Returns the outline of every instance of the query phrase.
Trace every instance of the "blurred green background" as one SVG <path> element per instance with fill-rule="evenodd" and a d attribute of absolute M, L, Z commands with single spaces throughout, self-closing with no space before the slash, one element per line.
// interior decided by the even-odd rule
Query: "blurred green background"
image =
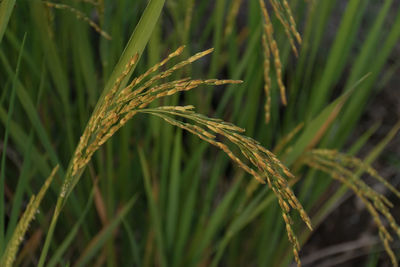
<path fill-rule="evenodd" d="M 399 106 L 400 4 L 394 0 L 376 1 L 293 0 L 289 2 L 302 39 L 298 58 L 293 55 L 287 37 L 270 4 L 266 2 L 271 18 L 283 68 L 283 81 L 287 89 L 288 106 L 281 105 L 273 65 L 271 95 L 271 122 L 265 123 L 264 106 L 265 102 L 263 69 L 264 53 L 262 46 L 263 21 L 259 1 L 233 0 L 184 0 L 148 1 L 110 0 L 88 1 L 68 0 L 49 2 L 34 0 L 4 1 L 0 2 L 0 142 L 3 160 L 1 182 L 3 239 L 0 247 L 2 253 L 30 196 L 37 192 L 54 166 L 60 163 L 60 169 L 22 245 L 16 261 L 16 266 L 37 266 L 65 171 L 91 114 L 148 3 L 160 7 L 149 11 L 145 25 L 138 29 L 151 37 L 135 40 L 144 50 L 133 75 L 140 75 L 181 45 L 185 45 L 184 57 L 212 47 L 216 50 L 209 56 L 176 73 L 172 79 L 187 77 L 200 78 L 241 79 L 243 84 L 220 87 L 203 87 L 163 99 L 151 105 L 194 105 L 199 113 L 223 119 L 246 129 L 246 134 L 272 151 L 301 122 L 305 126 L 276 155 L 297 177 L 294 191 L 312 219 L 315 229 L 311 233 L 295 214 L 294 228 L 303 248 L 300 256 L 305 266 L 385 266 L 390 264 L 371 217 L 355 195 L 327 174 L 296 164 L 310 146 L 339 150 L 373 165 L 393 186 L 400 188 Z M 137 115 L 96 153 L 62 212 L 53 237 L 45 266 L 289 266 L 293 260 L 292 251 L 274 194 L 265 186 L 256 184 L 251 177 L 231 163 L 226 155 L 195 137 L 174 127 L 155 117 Z M 361 176 L 377 191 L 387 196 L 395 204 L 391 214 L 400 221 L 399 200 L 374 180 Z M 100 26 L 112 39 L 104 38 L 87 20 Z M 400 245 L 398 237 L 391 245 L 396 255 L 400 254 Z M 26 40 L 22 49 L 22 41 L 26 33 Z"/>

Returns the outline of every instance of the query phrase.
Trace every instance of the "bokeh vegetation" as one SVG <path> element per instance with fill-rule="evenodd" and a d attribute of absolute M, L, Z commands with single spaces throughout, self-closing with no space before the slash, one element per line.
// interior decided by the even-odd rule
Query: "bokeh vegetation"
<path fill-rule="evenodd" d="M 372 165 L 400 129 L 400 121 L 365 155 L 356 156 L 378 128 L 374 125 L 356 140 L 352 134 L 370 100 L 398 68 L 398 64 L 389 65 L 388 60 L 400 36 L 400 7 L 392 0 L 379 2 L 354 0 L 346 1 L 281 0 L 255 1 L 229 0 L 181 0 L 119 1 L 97 0 L 24 1 L 4 0 L 0 2 L 0 126 L 2 137 L 0 184 L 0 250 L 2 266 L 200 266 L 286 266 L 294 262 L 301 265 L 301 248 L 350 192 L 362 202 L 376 228 L 374 234 L 381 242 L 368 250 L 383 252 L 376 257 L 365 257 L 362 262 L 371 266 L 387 263 L 397 266 L 400 234 L 394 201 L 400 197 L 394 181 L 387 181 Z"/>

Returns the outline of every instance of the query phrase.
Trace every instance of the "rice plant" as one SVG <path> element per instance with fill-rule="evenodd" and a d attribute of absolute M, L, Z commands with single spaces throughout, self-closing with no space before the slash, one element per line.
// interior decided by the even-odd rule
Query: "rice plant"
<path fill-rule="evenodd" d="M 351 0 L 340 10 L 339 23 L 328 54 L 321 45 L 329 17 L 336 12 L 335 1 L 289 1 L 285 0 L 253 1 L 222 0 L 212 1 L 155 0 L 147 1 L 23 1 L 15 5 L 15 1 L 3 0 L 0 4 L 0 79 L 3 90 L 0 95 L 0 118 L 4 132 L 0 186 L 0 265 L 73 266 L 196 266 L 201 265 L 288 266 L 293 258 L 296 265 L 301 266 L 301 250 L 325 219 L 350 191 L 360 200 L 376 226 L 375 235 L 379 237 L 383 253 L 380 261 L 398 266 L 398 249 L 396 243 L 400 238 L 400 228 L 394 210 L 400 194 L 394 181 L 386 181 L 371 164 L 396 135 L 400 126 L 398 122 L 382 141 L 364 159 L 353 156 L 371 138 L 374 128 L 366 132 L 348 152 L 344 147 L 363 111 L 367 100 L 379 83 L 382 72 L 388 81 L 392 72 L 384 65 L 400 36 L 400 14 L 392 0 L 378 5 L 380 10 L 372 14 L 369 2 Z M 363 30 L 362 42 L 358 42 L 362 20 L 368 16 L 370 22 Z M 378 185 L 386 188 L 385 194 L 376 189 Z M 373 258 L 367 258 L 368 263 L 373 266 Z M 372 58 L 376 64 L 366 64 Z"/>

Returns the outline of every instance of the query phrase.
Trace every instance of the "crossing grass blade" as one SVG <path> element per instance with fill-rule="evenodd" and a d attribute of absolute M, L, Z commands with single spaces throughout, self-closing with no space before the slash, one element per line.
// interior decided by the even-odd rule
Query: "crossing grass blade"
<path fill-rule="evenodd" d="M 335 182 L 326 174 L 303 166 L 300 160 L 320 156 L 315 161 L 332 167 L 333 161 L 321 156 L 321 147 L 331 156 L 347 142 L 369 99 L 392 79 L 398 67 L 397 53 L 392 53 L 399 37 L 400 14 L 396 2 L 391 0 L 381 2 L 352 0 L 337 6 L 336 1 L 291 1 L 283 0 L 246 1 L 239 0 L 197 1 L 174 0 L 122 1 L 89 0 L 50 2 L 36 0 L 19 2 L 8 11 L 13 16 L 0 16 L 0 29 L 5 26 L 0 51 L 0 129 L 8 132 L 6 171 L 4 211 L 8 225 L 4 240 L 10 240 L 27 197 L 34 194 L 55 165 L 69 166 L 51 186 L 36 222 L 15 263 L 38 266 L 79 264 L 88 265 L 188 266 L 207 265 L 228 265 L 289 266 L 294 259 L 300 265 L 299 248 L 311 235 L 296 213 L 286 209 L 296 200 L 291 193 L 299 191 L 300 201 L 311 214 L 317 227 L 343 200 L 343 194 L 349 194 L 345 185 L 334 192 Z M 24 31 L 29 28 L 29 36 L 24 45 L 11 122 L 7 124 L 10 96 Z M 120 203 L 130 203 L 133 194 L 138 197 L 134 207 L 118 222 L 117 231 L 101 232 L 118 212 Z M 344 160 L 370 142 L 372 128 L 344 153 L 334 154 Z M 262 44 L 264 25 L 273 30 L 273 42 Z M 270 57 L 269 65 L 264 61 L 265 47 L 279 57 Z M 265 124 L 265 101 L 269 106 L 269 125 Z M 98 182 L 92 211 L 93 179 Z M 249 176 L 271 183 L 272 190 Z M 388 164 L 398 164 L 397 155 L 391 155 Z M 275 148 L 276 157 L 260 147 Z M 381 256 L 378 264 L 389 263 L 390 258 Z M 356 81 L 368 73 L 369 77 L 352 88 Z M 211 45 L 215 50 L 211 57 L 200 57 L 210 52 Z M 0 0 L 0 8 L 14 1 Z M 335 172 L 346 172 L 343 166 L 336 166 Z M 203 85 L 219 85 L 213 91 Z M 172 49 L 185 45 L 170 56 Z M 231 80 L 208 79 L 213 77 L 235 79 Z M 103 37 L 104 33 L 110 34 L 112 41 Z M 294 233 L 300 233 L 299 245 Z M 80 259 L 72 257 L 81 251 Z M 282 107 L 283 94 L 287 107 Z M 178 53 L 185 59 L 179 63 Z M 207 51 L 191 58 L 198 51 Z M 383 152 L 378 144 L 375 151 Z M 268 80 L 269 88 L 262 87 Z M 26 148 L 31 141 L 31 152 Z M 72 229 L 67 235 L 63 229 Z M 365 194 L 358 189 L 362 199 Z M 303 122 L 303 128 L 295 128 Z"/>
<path fill-rule="evenodd" d="M 8 243 L 17 223 L 19 214 L 21 209 L 24 195 L 28 186 L 28 180 L 30 177 L 29 171 L 31 167 L 31 154 L 33 139 L 33 134 L 31 133 L 28 140 L 24 157 L 24 161 L 21 172 L 20 176 L 18 178 L 18 183 L 15 191 L 15 195 L 13 201 L 10 218 L 8 224 L 5 238 L 5 242 Z"/>
<path fill-rule="evenodd" d="M 151 35 L 151 33 L 159 17 L 164 4 L 164 0 L 151 0 L 143 14 L 138 24 L 133 32 L 119 61 L 115 67 L 114 70 L 105 86 L 102 96 L 95 109 L 95 113 L 103 101 L 103 97 L 111 90 L 115 81 L 122 72 L 127 64 L 135 54 L 139 57 L 143 51 Z M 56 209 L 51 223 L 39 261 L 38 266 L 42 267 L 44 265 L 45 261 L 52 237 L 60 211 L 61 207 L 63 204 L 63 198 L 58 197 Z M 126 76 L 129 77 L 133 70 L 133 67 Z M 128 82 L 126 80 L 121 82 L 121 84 Z"/>
<path fill-rule="evenodd" d="M 24 132 L 23 131 L 17 123 L 13 121 L 11 121 L 9 127 L 9 131 L 10 137 L 21 149 L 25 148 L 26 144 L 26 140 L 29 140 L 29 135 Z M 46 160 L 46 158 L 44 155 L 40 154 L 36 147 L 32 147 L 32 160 L 35 165 L 39 170 L 41 174 L 41 175 L 45 176 L 49 174 L 51 171 L 50 167 Z M 7 113 L 1 106 L 0 108 L 0 119 L 4 125 L 7 123 Z"/>
<path fill-rule="evenodd" d="M 153 189 L 151 182 L 151 179 L 149 171 L 149 167 L 145 158 L 144 153 L 140 148 L 139 150 L 139 155 L 142 167 L 144 181 L 147 198 L 148 198 L 151 221 L 155 230 L 156 237 L 156 241 L 158 248 L 157 253 L 159 262 L 161 266 L 166 266 L 165 246 L 162 228 L 161 229 L 160 218 L 161 218 L 159 208 L 157 207 Z"/>
<path fill-rule="evenodd" d="M 8 110 L 7 121 L 5 127 L 5 132 L 4 136 L 3 147 L 1 157 L 0 185 L 0 246 L 0 253 L 3 253 L 4 248 L 6 244 L 5 241 L 5 219 L 6 215 L 5 208 L 5 187 L 6 183 L 5 178 L 6 159 L 8 140 L 10 125 L 12 118 L 14 108 L 15 104 L 15 99 L 18 76 L 23 52 L 24 52 L 24 45 L 26 38 L 26 33 L 22 43 L 22 48 L 18 57 L 18 61 L 15 74 L 13 76 L 13 84 L 11 90 L 10 102 Z M 7 3 L 0 3 L 5 5 Z M 0 8 L 4 8 L 2 5 Z"/>
<path fill-rule="evenodd" d="M 324 69 L 320 82 L 316 84 L 316 88 L 311 96 L 309 111 L 309 116 L 315 115 L 326 102 L 332 88 L 331 88 L 336 82 L 343 70 L 346 57 L 350 51 L 351 38 L 355 38 L 354 32 L 356 32 L 360 24 L 361 19 L 366 6 L 367 1 L 351 0 L 348 4 L 339 29 L 334 44 L 333 44 L 328 58 L 326 67 Z"/>
<path fill-rule="evenodd" d="M 74 264 L 74 266 L 78 267 L 87 265 L 90 261 L 98 252 L 102 247 L 107 240 L 112 235 L 114 230 L 121 224 L 122 220 L 133 207 L 137 199 L 137 195 L 131 198 L 116 215 L 105 228 L 102 229 L 91 241 L 88 245 Z"/>
<path fill-rule="evenodd" d="M 133 232 L 133 231 L 130 225 L 125 218 L 124 220 L 123 218 L 123 224 L 127 232 L 131 248 L 133 261 L 138 266 L 142 266 L 141 261 L 142 263 L 141 258 L 139 255 L 139 246 L 135 239 Z M 129 258 L 127 261 L 128 262 L 132 262 Z"/>
<path fill-rule="evenodd" d="M 71 245 L 76 237 L 78 233 L 80 227 L 84 221 L 85 218 L 93 202 L 93 195 L 94 191 L 93 190 L 89 196 L 86 206 L 83 211 L 80 218 L 78 220 L 62 243 L 59 246 L 55 252 L 49 260 L 47 266 L 51 267 L 55 266 L 60 263 L 62 258 L 64 254 Z"/>
<path fill-rule="evenodd" d="M 178 215 L 180 200 L 180 187 L 181 181 L 180 166 L 182 150 L 181 142 L 182 136 L 179 130 L 175 135 L 173 153 L 171 163 L 171 169 L 168 194 L 169 197 L 167 203 L 168 203 L 166 217 L 167 215 L 166 224 L 166 237 L 168 249 L 170 251 L 174 251 L 174 240 L 176 240 L 177 224 Z"/>
<path fill-rule="evenodd" d="M 60 161 L 53 147 L 52 147 L 50 139 L 41 121 L 37 112 L 34 104 L 29 95 L 27 91 L 18 79 L 15 82 L 15 91 L 19 101 L 22 105 L 26 112 L 27 116 L 30 120 L 32 125 L 36 131 L 38 136 L 40 139 L 44 147 L 46 148 L 51 160 L 54 165 L 60 164 Z M 0 56 L 2 60 L 3 64 L 6 68 L 10 75 L 14 76 L 15 74 L 12 72 L 11 67 L 4 53 L 0 52 Z M 60 170 L 61 174 L 65 173 L 60 165 Z"/>
<path fill-rule="evenodd" d="M 383 44 L 380 43 L 382 32 L 385 32 L 383 22 L 390 6 L 391 1 L 387 1 L 381 10 L 372 28 L 356 62 L 353 70 L 346 86 L 348 87 L 350 82 L 355 79 L 355 75 L 363 71 L 372 73 L 371 74 L 370 80 L 365 83 L 362 90 L 358 90 L 354 95 L 354 99 L 345 108 L 340 123 L 342 125 L 341 130 L 338 134 L 338 143 L 342 144 L 346 141 L 346 136 L 351 132 L 355 124 L 360 118 L 362 111 L 359 107 L 365 104 L 373 89 L 373 85 L 377 80 L 382 69 L 385 62 L 389 56 L 394 46 L 398 41 L 400 37 L 400 20 L 399 16 L 391 25 L 390 31 L 388 32 Z M 369 64 L 365 63 L 375 54 L 380 55 L 374 58 L 374 64 Z"/>

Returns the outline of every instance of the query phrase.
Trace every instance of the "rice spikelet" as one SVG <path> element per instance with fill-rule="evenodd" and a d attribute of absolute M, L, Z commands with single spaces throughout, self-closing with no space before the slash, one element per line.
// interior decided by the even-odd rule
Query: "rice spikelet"
<path fill-rule="evenodd" d="M 255 140 L 245 136 L 241 135 L 242 129 L 230 124 L 224 123 L 222 121 L 209 118 L 191 111 L 187 112 L 187 108 L 173 107 L 164 108 L 144 109 L 138 112 L 151 114 L 160 117 L 169 123 L 188 131 L 202 139 L 224 151 L 239 167 L 262 183 L 268 182 L 268 184 L 276 196 L 283 213 L 282 217 L 284 219 L 289 240 L 293 246 L 293 251 L 296 261 L 300 264 L 298 253 L 300 249 L 298 241 L 292 229 L 292 220 L 289 212 L 293 209 L 297 210 L 303 220 L 310 229 L 312 229 L 311 222 L 303 208 L 288 185 L 287 179 L 294 177 L 283 164 L 270 152 L 264 148 Z M 239 149 L 242 155 L 237 155 L 229 146 L 216 140 L 215 138 L 216 134 L 223 136 Z M 173 117 L 178 117 L 195 122 L 198 126 L 178 121 Z M 205 134 L 205 131 L 211 131 L 211 134 Z M 250 162 L 253 166 L 249 165 L 246 161 Z"/>
<path fill-rule="evenodd" d="M 283 105 L 287 105 L 286 94 L 285 90 L 286 90 L 282 80 L 282 65 L 280 59 L 279 50 L 276 42 L 273 36 L 273 26 L 269 15 L 264 2 L 262 1 L 264 0 L 259 0 L 259 1 L 264 19 L 264 25 L 263 25 L 267 41 L 268 44 L 272 54 L 274 57 L 274 62 L 276 73 L 278 86 L 280 90 L 281 100 Z"/>
<path fill-rule="evenodd" d="M 267 124 L 269 123 L 270 119 L 271 99 L 271 95 L 270 91 L 271 87 L 270 70 L 270 51 L 267 42 L 267 38 L 265 34 L 266 33 L 263 33 L 262 38 L 262 42 L 264 50 L 264 90 L 266 97 L 266 102 L 264 107 L 265 109 L 265 119 Z"/>
<path fill-rule="evenodd" d="M 270 95 L 271 83 L 269 75 L 270 75 L 270 54 L 272 54 L 276 73 L 276 79 L 280 93 L 281 100 L 283 105 L 287 105 L 286 93 L 286 89 L 282 79 L 282 63 L 281 63 L 279 50 L 274 35 L 274 31 L 270 16 L 263 0 L 259 0 L 261 10 L 263 17 L 263 25 L 264 31 L 262 35 L 262 43 L 264 55 L 264 90 L 266 94 L 266 102 L 265 109 L 266 123 L 268 124 L 270 117 Z M 285 0 L 269 0 L 269 1 L 277 18 L 282 25 L 293 52 L 296 57 L 298 57 L 298 52 L 297 45 L 301 45 L 302 40 L 300 35 L 296 28 L 296 24 L 288 2 Z"/>
<path fill-rule="evenodd" d="M 300 35 L 296 28 L 296 23 L 290 7 L 287 1 L 288 0 L 283 0 L 284 11 L 285 10 L 288 18 L 290 22 L 290 27 L 293 34 L 297 40 L 299 44 L 303 43 Z"/>
<path fill-rule="evenodd" d="M 295 44 L 294 40 L 292 36 L 291 27 L 286 19 L 286 18 L 283 17 L 282 11 L 284 11 L 281 6 L 278 2 L 277 0 L 270 0 L 271 6 L 273 7 L 275 15 L 283 26 L 285 33 L 288 39 L 291 46 L 292 50 L 296 57 L 298 57 L 298 51 Z"/>
<path fill-rule="evenodd" d="M 51 8 L 54 8 L 62 10 L 66 10 L 72 13 L 76 16 L 76 18 L 83 21 L 87 23 L 97 32 L 105 38 L 109 40 L 111 40 L 112 39 L 110 35 L 106 32 L 101 29 L 101 27 L 92 20 L 82 12 L 68 5 L 64 4 L 55 3 L 46 1 L 42 1 L 45 5 Z"/>
<path fill-rule="evenodd" d="M 7 267 L 13 266 L 19 247 L 23 240 L 31 222 L 34 218 L 38 211 L 41 202 L 56 173 L 57 173 L 59 166 L 57 165 L 52 171 L 50 175 L 46 180 L 39 192 L 36 196 L 32 195 L 25 211 L 19 220 L 17 225 L 10 240 L 7 244 L 6 250 L 2 256 L 0 262 L 0 266 Z"/>
<path fill-rule="evenodd" d="M 234 24 L 238 14 L 242 0 L 233 0 L 233 2 L 231 5 L 231 7 L 227 17 L 225 30 L 224 33 L 224 39 L 226 40 L 232 32 L 233 30 Z"/>

